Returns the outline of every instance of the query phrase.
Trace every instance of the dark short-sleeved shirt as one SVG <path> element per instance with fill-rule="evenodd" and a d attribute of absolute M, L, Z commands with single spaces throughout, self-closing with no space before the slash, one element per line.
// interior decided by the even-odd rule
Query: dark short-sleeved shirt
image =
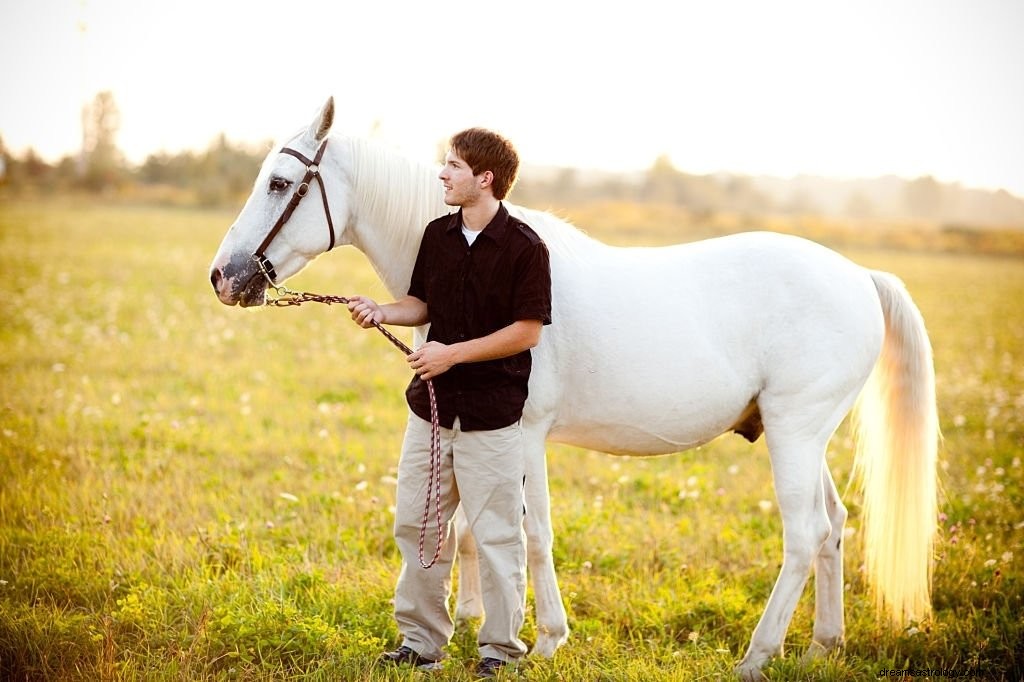
<path fill-rule="evenodd" d="M 462 233 L 462 210 L 430 222 L 424 231 L 408 293 L 427 303 L 430 325 L 428 340 L 449 344 L 486 336 L 520 320 L 536 320 L 551 324 L 551 281 L 549 255 L 545 242 L 527 225 L 509 214 L 503 203 L 497 213 L 470 246 Z M 521 419 L 532 363 L 529 349 L 512 356 L 496 360 L 459 364 L 433 379 L 441 425 L 451 429 L 457 416 L 463 430 L 488 430 L 506 427 Z M 427 385 L 415 376 L 405 392 L 412 411 L 425 420 L 431 419 Z"/>

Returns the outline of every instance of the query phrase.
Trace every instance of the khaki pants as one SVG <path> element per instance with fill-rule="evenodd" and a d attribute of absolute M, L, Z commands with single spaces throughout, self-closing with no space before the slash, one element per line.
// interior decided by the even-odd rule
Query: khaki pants
<path fill-rule="evenodd" d="M 526 582 L 526 545 L 522 526 L 524 514 L 524 455 L 520 423 L 496 430 L 462 432 L 457 419 L 451 430 L 441 428 L 441 511 L 445 538 L 440 557 L 430 569 L 422 569 L 419 560 L 419 540 L 430 468 L 431 427 L 429 423 L 410 413 L 399 466 L 394 536 L 402 555 L 402 567 L 395 594 L 395 615 L 404 644 L 426 658 L 440 660 L 455 628 L 449 610 L 452 565 L 457 543 L 452 518 L 460 500 L 478 547 L 482 594 L 485 616 L 477 636 L 481 656 L 507 660 L 521 658 L 527 648 L 518 636 L 524 621 Z M 432 499 L 424 545 L 424 559 L 429 563 L 436 547 L 437 519 Z"/>

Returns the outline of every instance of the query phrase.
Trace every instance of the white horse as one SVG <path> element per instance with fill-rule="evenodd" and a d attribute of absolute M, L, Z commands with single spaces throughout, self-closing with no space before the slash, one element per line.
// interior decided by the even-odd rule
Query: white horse
<path fill-rule="evenodd" d="M 842 541 L 846 512 L 825 462 L 826 445 L 845 415 L 855 408 L 858 437 L 857 467 L 863 490 L 865 563 L 879 618 L 897 625 L 929 615 L 933 539 L 936 527 L 936 460 L 939 435 L 931 347 L 920 313 L 897 277 L 868 270 L 821 246 L 799 238 L 769 233 L 748 233 L 663 248 L 617 248 L 601 244 L 550 214 L 509 205 L 509 211 L 533 227 L 550 247 L 554 318 L 536 349 L 523 424 L 527 442 L 528 561 L 536 598 L 537 639 L 533 652 L 550 657 L 568 636 L 567 618 L 556 581 L 545 450 L 546 439 L 620 455 L 654 455 L 682 451 L 734 430 L 752 441 L 764 432 L 770 453 L 775 489 L 784 527 L 784 557 L 780 573 L 737 672 L 745 679 L 756 679 L 767 660 L 781 653 L 788 626 L 813 564 L 815 575 L 815 618 L 810 656 L 838 647 L 844 640 Z M 211 281 L 223 304 L 262 305 L 267 283 L 251 256 L 258 250 L 272 263 L 277 283 L 295 274 L 333 244 L 351 244 L 366 254 L 392 296 L 405 294 L 424 226 L 447 211 L 435 172 L 364 140 L 328 136 L 335 111 L 330 98 L 309 127 L 288 139 L 289 153 L 271 152 L 262 165 L 253 192 L 224 239 L 212 264 Z M 462 580 L 456 615 L 480 615 L 473 545 L 460 538 Z M 264 238 L 285 207 L 289 192 L 318 172 L 321 184 L 268 244 Z M 324 211 L 334 218 L 329 234 Z"/>

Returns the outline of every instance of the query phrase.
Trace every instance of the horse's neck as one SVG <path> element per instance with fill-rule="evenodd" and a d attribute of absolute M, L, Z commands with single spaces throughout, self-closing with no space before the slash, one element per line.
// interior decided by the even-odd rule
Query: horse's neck
<path fill-rule="evenodd" d="M 391 295 L 398 298 L 406 293 L 425 224 L 448 211 L 443 201 L 440 184 L 433 169 L 413 162 L 365 140 L 347 139 L 350 149 L 346 157 L 352 161 L 351 174 L 353 207 L 352 244 L 366 255 Z"/>

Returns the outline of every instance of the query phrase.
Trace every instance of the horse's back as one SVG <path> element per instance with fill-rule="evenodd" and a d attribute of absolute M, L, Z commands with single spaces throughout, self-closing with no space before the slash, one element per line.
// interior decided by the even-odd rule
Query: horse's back
<path fill-rule="evenodd" d="M 883 332 L 878 299 L 868 271 L 833 251 L 806 239 L 757 231 L 668 247 L 650 248 L 618 248 L 583 241 L 583 253 L 560 253 L 563 242 L 551 240 L 554 320 L 536 354 L 535 377 L 531 384 L 535 412 L 553 410 L 552 438 L 607 451 L 650 454 L 682 450 L 701 444 L 741 422 L 761 393 L 769 389 L 786 391 L 833 374 L 837 383 L 847 380 L 846 374 L 868 374 L 878 352 Z"/>

